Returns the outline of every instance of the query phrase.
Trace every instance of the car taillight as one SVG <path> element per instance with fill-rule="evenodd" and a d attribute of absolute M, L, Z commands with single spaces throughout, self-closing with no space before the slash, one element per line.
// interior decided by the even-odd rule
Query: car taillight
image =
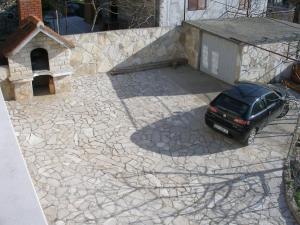
<path fill-rule="evenodd" d="M 234 122 L 240 125 L 244 125 L 243 126 L 251 124 L 250 123 L 250 121 L 247 121 L 239 118 L 235 118 L 237 119 L 234 119 Z"/>
<path fill-rule="evenodd" d="M 215 107 L 211 106 L 209 106 L 209 110 L 214 113 L 217 113 L 218 111 L 219 110 Z"/>

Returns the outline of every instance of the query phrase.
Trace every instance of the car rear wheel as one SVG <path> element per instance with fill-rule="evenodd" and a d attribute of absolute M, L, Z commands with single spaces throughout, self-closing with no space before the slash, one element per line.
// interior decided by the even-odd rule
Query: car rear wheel
<path fill-rule="evenodd" d="M 254 129 L 251 129 L 247 137 L 244 141 L 245 146 L 246 145 L 250 145 L 254 143 L 255 137 L 257 133 L 257 129 L 256 128 L 252 128 Z"/>

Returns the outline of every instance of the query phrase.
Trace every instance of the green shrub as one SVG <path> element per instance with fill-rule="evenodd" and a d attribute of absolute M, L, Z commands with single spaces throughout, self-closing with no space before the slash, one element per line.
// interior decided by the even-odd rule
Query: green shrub
<path fill-rule="evenodd" d="M 297 189 L 296 193 L 295 191 L 295 200 L 298 207 L 300 208 L 300 189 Z"/>

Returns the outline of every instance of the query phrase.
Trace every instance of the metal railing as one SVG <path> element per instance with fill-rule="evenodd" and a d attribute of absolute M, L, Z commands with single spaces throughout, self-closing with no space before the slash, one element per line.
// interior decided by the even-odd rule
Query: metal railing
<path fill-rule="evenodd" d="M 291 177 L 293 180 L 293 190 L 297 190 L 300 186 L 300 102 L 294 97 L 289 97 L 289 100 L 290 108 L 297 111 L 296 112 L 297 119 L 290 143 L 287 159 L 288 164 L 287 162 L 288 169 L 290 172 Z"/>
<path fill-rule="evenodd" d="M 300 132 L 300 101 L 296 99 L 297 98 L 293 96 L 289 96 L 288 99 L 290 110 L 296 110 L 297 114 L 297 121 L 295 125 L 294 131 L 293 132 L 292 137 L 289 148 L 288 154 L 288 158 L 292 156 L 295 150 L 296 145 L 298 141 Z"/>

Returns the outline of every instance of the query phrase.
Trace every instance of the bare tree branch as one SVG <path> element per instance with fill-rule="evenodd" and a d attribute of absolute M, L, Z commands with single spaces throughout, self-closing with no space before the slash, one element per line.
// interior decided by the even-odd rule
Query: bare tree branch
<path fill-rule="evenodd" d="M 155 16 L 155 6 L 154 1 L 144 0 L 90 0 L 90 4 L 91 4 L 94 11 L 94 16 L 91 30 L 93 31 L 97 22 L 100 13 L 106 14 L 104 15 L 113 14 L 118 15 L 118 18 L 121 20 L 127 21 L 128 25 L 128 28 L 138 28 L 144 26 L 154 26 Z M 112 10 L 112 8 L 116 8 L 116 11 Z"/>

